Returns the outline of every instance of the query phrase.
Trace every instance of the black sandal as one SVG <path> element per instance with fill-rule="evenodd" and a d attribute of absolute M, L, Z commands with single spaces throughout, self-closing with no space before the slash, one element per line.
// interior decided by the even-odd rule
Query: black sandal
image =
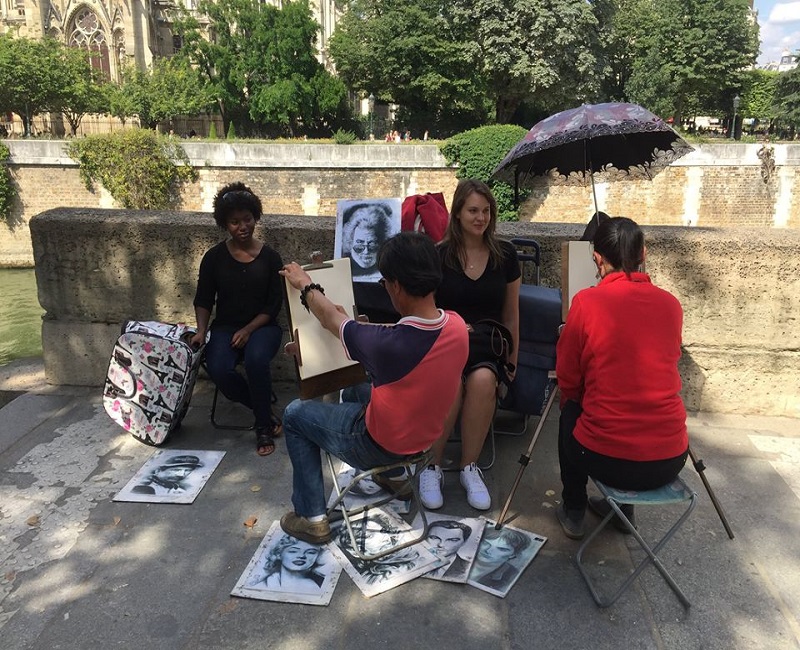
<path fill-rule="evenodd" d="M 256 429 L 256 440 L 257 454 L 260 456 L 268 456 L 275 452 L 275 445 L 274 438 L 279 436 L 282 431 L 282 422 L 273 418 L 272 424 L 271 428 L 265 427 L 260 427 Z"/>

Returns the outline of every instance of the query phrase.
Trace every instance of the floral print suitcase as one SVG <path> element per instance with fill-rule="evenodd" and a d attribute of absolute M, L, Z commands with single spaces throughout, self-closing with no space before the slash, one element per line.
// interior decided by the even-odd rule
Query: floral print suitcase
<path fill-rule="evenodd" d="M 151 321 L 128 321 L 114 346 L 104 387 L 104 407 L 109 416 L 127 431 L 144 443 L 157 446 L 163 444 L 171 433 L 179 428 L 188 409 L 202 356 L 202 349 L 194 350 L 187 342 L 196 331 L 183 324 L 170 324 Z"/>

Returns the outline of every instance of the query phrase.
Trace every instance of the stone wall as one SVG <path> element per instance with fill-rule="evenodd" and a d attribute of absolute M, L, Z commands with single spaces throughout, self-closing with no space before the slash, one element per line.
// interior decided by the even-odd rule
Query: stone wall
<path fill-rule="evenodd" d="M 681 366 L 687 407 L 694 410 L 777 415 L 800 417 L 800 265 L 800 230 L 720 229 L 647 226 L 648 268 L 655 283 L 674 293 L 685 307 L 684 350 Z M 198 265 L 203 252 L 221 237 L 203 213 L 158 213 L 89 209 L 55 209 L 39 215 L 30 221 L 40 302 L 46 312 L 43 328 L 43 348 L 48 381 L 57 384 L 99 385 L 105 375 L 109 354 L 122 322 L 130 318 L 193 322 L 192 301 Z M 258 235 L 279 250 L 284 260 L 305 260 L 312 249 L 333 253 L 334 221 L 320 217 L 280 216 L 266 216 L 259 225 Z M 500 235 L 533 237 L 542 243 L 542 285 L 559 286 L 561 241 L 579 237 L 581 224 L 500 224 Z M 293 378 L 293 367 L 281 356 L 274 367 L 277 378 Z"/>
<path fill-rule="evenodd" d="M 454 169 L 448 167 L 435 144 L 358 144 L 354 145 L 268 144 L 180 141 L 199 174 L 198 182 L 186 186 L 182 194 L 182 210 L 210 212 L 213 196 L 220 186 L 234 180 L 245 180 L 262 198 L 266 213 L 333 217 L 338 199 L 398 197 L 427 192 L 443 192 L 449 204 L 457 181 Z M 643 224 L 725 227 L 729 226 L 800 228 L 800 145 L 775 145 L 775 170 L 764 179 L 758 153 L 760 145 L 734 144 L 699 145 L 696 151 L 682 158 L 651 181 L 597 183 L 596 190 L 599 207 L 610 214 L 628 215 Z M 29 266 L 34 262 L 27 223 L 33 215 L 57 207 L 114 208 L 114 201 L 102 187 L 91 193 L 82 185 L 75 162 L 64 154 L 64 142 L 41 140 L 7 140 L 11 153 L 11 169 L 21 197 L 9 223 L 0 223 L 0 266 Z M 521 210 L 521 220 L 537 222 L 586 222 L 594 210 L 591 187 L 544 186 L 537 188 Z"/>

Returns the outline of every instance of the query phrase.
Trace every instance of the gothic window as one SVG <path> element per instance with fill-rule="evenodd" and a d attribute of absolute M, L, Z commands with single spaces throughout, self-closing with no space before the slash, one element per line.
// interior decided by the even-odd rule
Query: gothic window
<path fill-rule="evenodd" d="M 68 44 L 72 47 L 78 47 L 86 49 L 94 53 L 92 60 L 92 65 L 95 70 L 103 74 L 107 80 L 111 78 L 110 71 L 109 48 L 102 26 L 97 16 L 91 9 L 84 7 L 77 12 L 73 22 L 73 28 L 70 34 Z"/>

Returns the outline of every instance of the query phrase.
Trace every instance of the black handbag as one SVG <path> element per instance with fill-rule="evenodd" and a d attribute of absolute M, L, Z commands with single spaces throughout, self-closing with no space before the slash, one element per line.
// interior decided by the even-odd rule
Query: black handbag
<path fill-rule="evenodd" d="M 509 360 L 513 349 L 513 339 L 509 330 L 503 324 L 491 319 L 483 319 L 469 325 L 469 353 L 466 367 L 471 368 L 491 365 L 497 368 L 499 381 L 506 385 L 510 384 L 507 372 L 515 370 Z"/>

